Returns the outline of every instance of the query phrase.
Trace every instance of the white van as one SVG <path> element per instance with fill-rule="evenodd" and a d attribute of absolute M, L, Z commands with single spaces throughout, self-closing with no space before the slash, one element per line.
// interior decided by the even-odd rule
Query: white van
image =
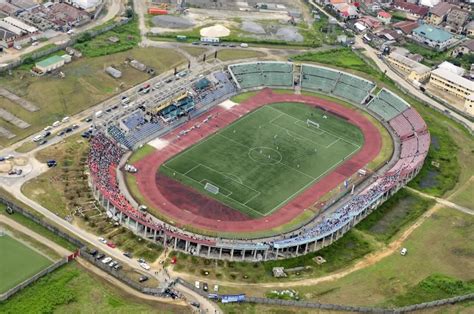
<path fill-rule="evenodd" d="M 71 119 L 67 116 L 63 118 L 62 121 L 64 123 L 69 121 Z"/>
<path fill-rule="evenodd" d="M 52 124 L 53 127 L 57 127 L 62 123 L 60 121 L 56 121 Z"/>
<path fill-rule="evenodd" d="M 196 289 L 200 289 L 200 282 L 199 281 L 195 281 L 195 287 Z"/>
<path fill-rule="evenodd" d="M 241 43 L 240 46 L 242 48 L 247 48 L 250 46 L 246 43 Z"/>
<path fill-rule="evenodd" d="M 103 111 L 98 111 L 95 113 L 95 117 L 98 118 L 102 116 L 103 115 Z"/>
<path fill-rule="evenodd" d="M 48 131 L 52 130 L 53 127 L 52 126 L 48 126 L 43 129 L 45 132 Z"/>

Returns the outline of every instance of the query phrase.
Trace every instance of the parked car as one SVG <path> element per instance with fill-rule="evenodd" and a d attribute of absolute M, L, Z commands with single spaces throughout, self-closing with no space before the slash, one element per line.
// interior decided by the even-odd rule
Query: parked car
<path fill-rule="evenodd" d="M 107 240 L 102 237 L 99 237 L 98 239 L 101 243 L 106 244 L 107 242 Z"/>
<path fill-rule="evenodd" d="M 116 264 L 113 268 L 115 270 L 119 270 L 123 267 L 119 264 Z"/>
<path fill-rule="evenodd" d="M 214 287 L 213 291 L 214 289 L 214 292 L 218 292 L 219 290 L 219 285 L 215 284 Z"/>
<path fill-rule="evenodd" d="M 147 276 L 142 276 L 139 278 L 139 282 L 141 283 L 146 281 L 150 278 Z"/>
<path fill-rule="evenodd" d="M 402 248 L 400 252 L 401 255 L 404 256 L 407 254 L 407 249 L 406 248 Z"/>
<path fill-rule="evenodd" d="M 97 255 L 98 251 L 99 250 L 93 249 L 92 248 L 89 252 L 90 255 L 95 256 Z"/>
<path fill-rule="evenodd" d="M 79 127 L 79 125 L 75 124 L 73 124 L 72 127 L 72 129 L 78 129 Z"/>
<path fill-rule="evenodd" d="M 48 131 L 44 133 L 43 137 L 45 138 L 51 135 L 51 133 L 52 132 Z"/>
<path fill-rule="evenodd" d="M 148 270 L 150 270 L 151 267 L 146 263 L 140 263 L 140 265 L 143 269 Z"/>
<path fill-rule="evenodd" d="M 116 244 L 112 243 L 114 242 L 109 241 L 105 243 L 108 244 L 106 245 L 112 248 L 116 248 Z"/>
<path fill-rule="evenodd" d="M 87 118 L 86 118 L 85 122 L 88 123 L 93 121 L 94 120 L 90 117 L 89 117 Z"/>
<path fill-rule="evenodd" d="M 65 131 L 67 133 L 69 133 L 73 131 L 73 129 L 69 127 L 70 128 L 66 128 Z"/>
<path fill-rule="evenodd" d="M 145 263 L 146 262 L 143 258 L 139 258 L 137 261 L 140 263 Z"/>
<path fill-rule="evenodd" d="M 201 303 L 197 302 L 194 301 L 190 303 L 191 305 L 197 308 L 200 308 L 200 304 Z"/>
<path fill-rule="evenodd" d="M 208 285 L 205 281 L 203 284 L 203 290 L 207 292 L 208 290 Z"/>
<path fill-rule="evenodd" d="M 129 252 L 124 252 L 123 255 L 129 258 L 132 258 L 132 254 Z"/>
<path fill-rule="evenodd" d="M 55 167 L 57 166 L 57 162 L 54 160 L 48 160 L 47 162 L 47 166 L 50 168 Z"/>
<path fill-rule="evenodd" d="M 64 130 L 60 131 L 57 135 L 59 136 L 63 136 L 65 133 L 65 131 Z"/>
<path fill-rule="evenodd" d="M 42 140 L 39 144 L 39 145 L 43 145 L 47 143 L 47 140 Z"/>
<path fill-rule="evenodd" d="M 118 262 L 117 261 L 113 261 L 108 264 L 109 267 L 114 267 Z"/>
<path fill-rule="evenodd" d="M 110 257 L 104 257 L 106 258 L 102 259 L 102 263 L 105 264 L 107 264 L 111 262 L 112 260 L 112 258 Z"/>
<path fill-rule="evenodd" d="M 200 289 L 200 282 L 199 281 L 195 281 L 195 287 L 196 289 Z"/>
<path fill-rule="evenodd" d="M 98 254 L 97 254 L 95 258 L 98 260 L 101 260 L 104 256 L 105 258 L 105 254 L 101 253 L 100 253 Z"/>

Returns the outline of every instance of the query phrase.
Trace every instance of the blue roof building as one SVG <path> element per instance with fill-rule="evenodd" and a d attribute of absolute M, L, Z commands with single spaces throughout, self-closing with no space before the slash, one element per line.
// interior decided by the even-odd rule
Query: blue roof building
<path fill-rule="evenodd" d="M 420 25 L 420 26 L 413 30 L 412 34 L 414 39 L 419 42 L 427 45 L 438 50 L 445 50 L 449 46 L 458 40 L 450 33 L 440 28 L 431 25 L 425 24 Z"/>

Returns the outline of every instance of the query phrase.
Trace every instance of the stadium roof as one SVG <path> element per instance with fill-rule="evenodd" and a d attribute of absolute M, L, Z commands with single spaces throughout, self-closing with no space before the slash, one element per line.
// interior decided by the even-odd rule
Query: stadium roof
<path fill-rule="evenodd" d="M 453 36 L 453 35 L 439 28 L 424 24 L 413 30 L 413 33 L 417 33 L 416 34 L 432 41 L 440 42 L 444 42 L 450 40 Z"/>

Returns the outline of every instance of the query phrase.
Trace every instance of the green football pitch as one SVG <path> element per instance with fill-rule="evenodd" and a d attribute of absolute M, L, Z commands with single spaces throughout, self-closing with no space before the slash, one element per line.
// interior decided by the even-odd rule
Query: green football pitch
<path fill-rule="evenodd" d="M 4 235 L 0 237 L 0 293 L 3 293 L 39 272 L 43 269 L 52 264 L 52 261 L 15 239 L 7 235 Z"/>
<path fill-rule="evenodd" d="M 170 159 L 159 168 L 162 173 L 186 185 L 252 217 L 261 217 L 269 215 L 329 173 L 346 159 L 360 149 L 364 141 L 363 135 L 359 128 L 338 117 L 301 103 L 276 103 L 259 108 Z"/>

